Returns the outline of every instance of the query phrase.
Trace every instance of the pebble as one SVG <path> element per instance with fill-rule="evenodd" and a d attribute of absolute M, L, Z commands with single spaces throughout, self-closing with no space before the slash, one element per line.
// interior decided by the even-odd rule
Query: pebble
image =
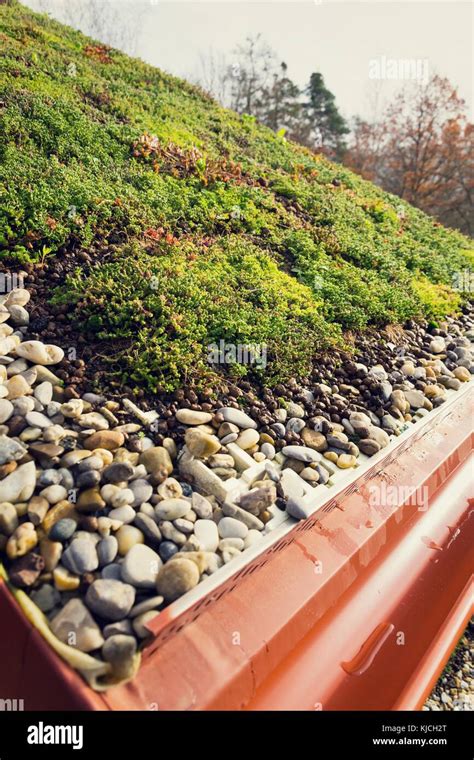
<path fill-rule="evenodd" d="M 286 432 L 289 433 L 298 434 L 303 430 L 305 426 L 305 422 L 302 418 L 292 417 L 287 421 L 286 426 Z"/>
<path fill-rule="evenodd" d="M 261 532 L 257 530 L 251 529 L 248 533 L 244 540 L 244 549 L 246 549 L 258 542 L 262 540 L 263 537 Z"/>
<path fill-rule="evenodd" d="M 118 520 L 126 525 L 132 523 L 136 517 L 136 513 L 134 509 L 129 505 L 124 505 L 124 506 L 113 509 L 108 513 L 108 517 L 113 520 Z"/>
<path fill-rule="evenodd" d="M 248 527 L 242 522 L 232 517 L 223 517 L 219 522 L 217 526 L 219 535 L 222 538 L 236 538 L 245 539 L 249 531 Z"/>
<path fill-rule="evenodd" d="M 125 558 L 121 566 L 122 580 L 137 588 L 154 588 L 156 583 L 157 576 L 163 564 L 158 554 L 149 547 L 145 545 L 137 544 L 130 549 Z"/>
<path fill-rule="evenodd" d="M 306 447 L 313 449 L 318 452 L 324 452 L 328 447 L 325 435 L 322 433 L 312 429 L 306 427 L 302 430 L 301 437 Z"/>
<path fill-rule="evenodd" d="M 260 449 L 261 453 L 265 456 L 265 458 L 269 460 L 273 460 L 276 454 L 276 452 L 275 447 L 271 444 L 267 442 L 266 442 L 261 445 Z"/>
<path fill-rule="evenodd" d="M 256 429 L 258 424 L 248 415 L 243 411 L 230 407 L 224 407 L 219 409 L 217 413 L 223 417 L 224 421 L 231 423 L 242 429 L 249 429 L 247 428 Z"/>
<path fill-rule="evenodd" d="M 154 511 L 150 504 L 150 508 L 153 516 L 141 512 L 136 515 L 134 523 L 137 528 L 142 531 L 145 536 L 152 544 L 157 545 L 161 540 L 162 536 L 154 517 Z M 192 532 L 192 523 L 190 523 L 191 527 Z"/>
<path fill-rule="evenodd" d="M 79 512 L 86 513 L 93 513 L 102 510 L 106 506 L 105 502 L 97 488 L 91 488 L 81 492 L 77 501 L 76 507 Z"/>
<path fill-rule="evenodd" d="M 179 546 L 183 546 L 186 542 L 186 535 L 182 533 L 174 526 L 172 522 L 163 520 L 159 522 L 159 528 L 164 538 L 169 540 L 173 542 Z"/>
<path fill-rule="evenodd" d="M 174 555 L 179 552 L 179 547 L 173 542 L 169 540 L 165 540 L 160 543 L 158 550 L 159 555 L 163 562 L 165 563 Z"/>
<path fill-rule="evenodd" d="M 129 485 L 129 489 L 132 493 L 134 498 L 131 504 L 134 507 L 138 507 L 147 502 L 151 499 L 153 492 L 153 488 L 148 481 L 142 478 L 135 479 Z"/>
<path fill-rule="evenodd" d="M 219 536 L 218 527 L 213 520 L 203 519 L 198 519 L 194 525 L 194 534 L 201 545 L 204 551 L 213 552 L 217 550 L 219 543 Z"/>
<path fill-rule="evenodd" d="M 58 565 L 53 572 L 53 576 L 55 587 L 60 591 L 74 591 L 78 589 L 80 585 L 80 577 L 68 571 L 65 567 Z"/>
<path fill-rule="evenodd" d="M 7 308 L 13 305 L 17 305 L 24 306 L 29 302 L 30 298 L 30 293 L 27 289 L 23 288 L 13 288 L 8 294 L 4 304 Z"/>
<path fill-rule="evenodd" d="M 52 383 L 48 381 L 44 381 L 35 387 L 34 392 L 35 397 L 43 406 L 47 406 L 52 400 L 53 394 L 53 387 Z"/>
<path fill-rule="evenodd" d="M 41 555 L 45 562 L 45 570 L 48 572 L 53 572 L 58 565 L 62 554 L 63 548 L 61 543 L 52 541 L 48 538 L 41 538 L 39 546 Z"/>
<path fill-rule="evenodd" d="M 5 502 L 0 504 L 0 532 L 7 536 L 12 535 L 18 527 L 19 523 L 17 511 L 11 503 Z"/>
<path fill-rule="evenodd" d="M 46 583 L 37 590 L 33 590 L 31 594 L 31 599 L 39 608 L 45 614 L 50 612 L 61 603 L 61 596 L 57 589 L 56 589 L 50 584 Z"/>
<path fill-rule="evenodd" d="M 165 475 L 170 475 L 173 470 L 173 466 L 171 458 L 166 448 L 157 446 L 149 448 L 142 453 L 139 458 L 139 462 L 145 466 L 147 472 L 151 474 L 160 473 L 165 473 Z"/>
<path fill-rule="evenodd" d="M 82 399 L 72 399 L 65 403 L 61 404 L 60 408 L 60 412 L 67 418 L 76 419 L 80 417 L 83 411 L 84 407 L 84 403 Z"/>
<path fill-rule="evenodd" d="M 300 473 L 300 477 L 308 482 L 312 482 L 316 483 L 319 482 L 319 475 L 318 471 L 309 467 L 305 467 Z"/>
<path fill-rule="evenodd" d="M 68 645 L 87 653 L 99 649 L 105 642 L 99 627 L 95 621 L 87 608 L 80 599 L 71 599 L 55 617 L 51 620 L 50 625 L 52 631 L 59 640 Z"/>
<path fill-rule="evenodd" d="M 123 481 L 127 481 L 134 475 L 134 469 L 129 463 L 114 462 L 105 468 L 102 474 L 104 481 L 111 483 L 119 483 Z"/>
<path fill-rule="evenodd" d="M 16 462 L 24 457 L 27 451 L 23 445 L 17 441 L 4 435 L 0 435 L 0 465 L 10 462 Z"/>
<path fill-rule="evenodd" d="M 248 450 L 254 446 L 259 442 L 260 436 L 256 429 L 248 428 L 241 433 L 238 437 L 236 441 L 237 445 L 244 450 Z"/>
<path fill-rule="evenodd" d="M 319 462 L 321 458 L 319 453 L 313 449 L 306 446 L 291 445 L 283 447 L 282 452 L 283 455 L 289 458 L 308 463 Z"/>
<path fill-rule="evenodd" d="M 133 546 L 144 543 L 144 535 L 139 529 L 131 525 L 124 525 L 117 530 L 116 536 L 118 543 L 118 551 L 121 556 L 125 556 Z"/>
<path fill-rule="evenodd" d="M 372 425 L 369 431 L 369 438 L 377 442 L 381 448 L 388 446 L 390 442 L 389 436 L 386 431 Z"/>
<path fill-rule="evenodd" d="M 28 395 L 32 393 L 32 389 L 30 385 L 24 377 L 20 375 L 16 375 L 11 378 L 4 384 L 7 389 L 8 393 L 7 399 L 12 400 L 24 396 Z"/>
<path fill-rule="evenodd" d="M 412 408 L 417 409 L 423 407 L 425 400 L 425 396 L 422 391 L 414 390 L 405 390 L 404 393 L 406 399 Z"/>
<path fill-rule="evenodd" d="M 186 432 L 185 439 L 186 446 L 191 455 L 198 458 L 206 458 L 217 452 L 222 447 L 218 437 L 205 433 L 198 429 L 191 429 Z"/>
<path fill-rule="evenodd" d="M 99 562 L 96 548 L 94 544 L 91 540 L 80 538 L 76 538 L 71 543 L 67 549 L 63 553 L 61 561 L 69 571 L 78 575 L 95 571 L 99 567 Z"/>
<path fill-rule="evenodd" d="M 134 637 L 130 635 L 114 634 L 107 638 L 102 648 L 102 656 L 104 660 L 112 665 L 115 677 L 119 679 L 126 680 L 132 677 L 135 672 L 135 666 L 137 647 L 137 643 Z"/>
<path fill-rule="evenodd" d="M 159 614 L 156 610 L 151 610 L 142 613 L 134 618 L 132 624 L 133 629 L 138 638 L 143 640 L 150 637 L 153 634 L 148 630 L 147 625 L 152 620 Z"/>
<path fill-rule="evenodd" d="M 4 423 L 12 416 L 14 409 L 13 404 L 8 400 L 4 398 L 0 398 L 0 424 Z"/>
<path fill-rule="evenodd" d="M 225 436 L 220 439 L 222 445 L 225 446 L 230 443 L 236 442 L 238 438 L 239 437 L 237 433 L 232 433 Z"/>
<path fill-rule="evenodd" d="M 90 451 L 98 448 L 105 449 L 109 451 L 114 451 L 123 445 L 125 440 L 123 434 L 120 432 L 112 430 L 105 430 L 103 431 L 97 431 L 86 438 L 84 442 L 85 449 Z"/>
<path fill-rule="evenodd" d="M 260 530 L 264 528 L 264 523 L 260 519 L 236 505 L 225 502 L 222 506 L 222 510 L 225 516 L 234 518 L 241 522 L 249 529 L 255 529 Z"/>
<path fill-rule="evenodd" d="M 112 623 L 108 623 L 103 629 L 102 634 L 103 632 L 104 639 L 108 639 L 113 636 L 120 635 L 131 636 L 133 632 L 131 620 L 129 619 L 125 619 L 120 621 Z"/>
<path fill-rule="evenodd" d="M 36 483 L 36 471 L 34 462 L 27 462 L 19 467 L 6 477 L 0 481 L 0 502 L 7 502 L 14 503 L 27 501 L 33 493 Z"/>
<path fill-rule="evenodd" d="M 153 610 L 155 610 L 163 604 L 164 600 L 164 596 L 154 596 L 150 598 L 136 604 L 129 613 L 129 617 L 133 618 L 146 612 Z"/>
<path fill-rule="evenodd" d="M 56 484 L 51 485 L 42 490 L 39 495 L 47 500 L 50 505 L 54 505 L 63 500 L 67 498 L 67 490 L 63 486 Z"/>
<path fill-rule="evenodd" d="M 64 518 L 54 524 L 48 536 L 51 541 L 56 541 L 64 543 L 70 539 L 76 530 L 77 525 L 74 519 Z"/>
<path fill-rule="evenodd" d="M 31 522 L 24 522 L 16 528 L 16 529 L 9 538 L 6 547 L 6 552 L 9 559 L 15 559 L 23 556 L 32 550 L 38 544 L 38 536 L 36 532 L 35 527 Z"/>
<path fill-rule="evenodd" d="M 105 579 L 98 579 L 91 584 L 86 594 L 85 601 L 90 610 L 104 619 L 110 621 L 115 622 L 121 620 L 127 616 L 132 608 L 135 600 L 135 587 L 117 580 Z"/>
<path fill-rule="evenodd" d="M 57 346 L 51 345 L 46 345 L 39 341 L 33 340 L 20 343 L 15 349 L 17 356 L 22 357 L 36 364 L 43 365 L 50 365 L 58 363 L 64 358 L 64 351 Z"/>
<path fill-rule="evenodd" d="M 462 382 L 469 382 L 471 378 L 471 375 L 468 369 L 464 367 L 460 366 L 459 366 L 454 369 L 453 373 L 456 379 Z"/>
<path fill-rule="evenodd" d="M 212 420 L 212 414 L 205 412 L 196 411 L 188 409 L 179 409 L 176 413 L 176 418 L 180 423 L 192 426 L 197 425 L 206 424 Z"/>
<path fill-rule="evenodd" d="M 354 455 L 348 454 L 340 454 L 338 458 L 336 463 L 338 468 L 345 469 L 355 467 L 357 464 L 357 459 Z"/>
<path fill-rule="evenodd" d="M 446 345 L 444 339 L 441 337 L 436 337 L 430 342 L 429 347 L 430 352 L 436 354 L 440 354 L 446 351 Z"/>
<path fill-rule="evenodd" d="M 265 510 L 275 502 L 277 495 L 275 486 L 271 484 L 267 487 L 253 488 L 241 497 L 239 502 L 239 506 L 246 511 L 258 517 L 261 512 Z"/>
<path fill-rule="evenodd" d="M 176 479 L 172 478 L 166 478 L 166 480 L 157 487 L 157 492 L 162 499 L 178 498 L 182 496 L 183 492 L 180 483 Z M 148 499 L 143 500 L 148 502 Z"/>
<path fill-rule="evenodd" d="M 309 507 L 301 498 L 297 497 L 290 497 L 287 502 L 286 509 L 287 513 L 295 519 L 300 520 L 308 518 L 313 511 L 314 511 L 314 507 Z"/>
<path fill-rule="evenodd" d="M 166 563 L 159 572 L 156 582 L 156 586 L 158 593 L 168 602 L 174 601 L 197 585 L 200 578 L 200 574 L 197 565 L 191 560 L 180 557 L 175 557 Z"/>
<path fill-rule="evenodd" d="M 172 521 L 185 516 L 185 514 L 190 510 L 190 502 L 184 499 L 165 499 L 156 505 L 155 512 L 158 520 L 168 520 Z"/>
<path fill-rule="evenodd" d="M 19 588 L 28 588 L 34 584 L 44 569 L 45 564 L 42 556 L 36 553 L 30 552 L 25 555 L 18 558 L 12 563 L 9 569 L 9 577 L 12 584 Z"/>
<path fill-rule="evenodd" d="M 104 567 L 102 570 L 101 575 L 103 579 L 117 580 L 121 581 L 121 565 L 117 563 L 113 563 Z"/>
<path fill-rule="evenodd" d="M 193 510 L 199 518 L 204 519 L 208 519 L 212 517 L 213 511 L 212 505 L 209 500 L 197 492 L 192 492 L 192 500 L 191 502 Z"/>
<path fill-rule="evenodd" d="M 381 448 L 380 444 L 376 441 L 372 439 L 361 439 L 358 444 L 359 448 L 362 452 L 368 456 L 372 456 L 378 452 Z"/>
<path fill-rule="evenodd" d="M 26 414 L 26 420 L 30 426 L 37 427 L 43 429 L 52 426 L 53 424 L 47 416 L 40 412 L 33 411 Z"/>
<path fill-rule="evenodd" d="M 304 407 L 292 401 L 291 401 L 286 404 L 286 410 L 289 417 L 296 418 L 302 418 L 305 416 L 305 412 Z"/>
<path fill-rule="evenodd" d="M 118 552 L 118 542 L 115 536 L 107 536 L 98 542 L 96 547 L 100 568 L 109 565 L 114 562 Z"/>

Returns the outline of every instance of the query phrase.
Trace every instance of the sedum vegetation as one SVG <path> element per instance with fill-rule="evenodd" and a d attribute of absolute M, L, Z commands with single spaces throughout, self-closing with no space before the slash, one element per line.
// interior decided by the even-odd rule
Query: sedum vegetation
<path fill-rule="evenodd" d="M 250 118 L 222 108 L 198 88 L 97 43 L 47 17 L 35 14 L 14 1 L 0 7 L 0 258 L 11 267 L 87 251 L 93 262 L 81 263 L 53 295 L 54 301 L 70 304 L 69 316 L 97 341 L 126 339 L 121 364 L 122 377 L 145 383 L 150 390 L 171 390 L 184 381 L 208 376 L 207 345 L 222 340 L 233 343 L 267 343 L 268 359 L 264 380 L 271 382 L 306 373 L 318 350 L 342 343 L 345 331 L 424 317 L 434 321 L 459 309 L 465 295 L 452 289 L 453 278 L 473 262 L 472 242 L 346 169 L 286 140 Z M 233 367 L 234 373 L 244 374 L 249 367 Z"/>

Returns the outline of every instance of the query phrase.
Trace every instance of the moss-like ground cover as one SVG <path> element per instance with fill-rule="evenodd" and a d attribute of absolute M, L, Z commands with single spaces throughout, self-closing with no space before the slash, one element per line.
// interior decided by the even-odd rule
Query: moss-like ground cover
<path fill-rule="evenodd" d="M 266 343 L 269 361 L 263 375 L 268 383 L 305 373 L 316 351 L 342 341 L 344 331 L 423 317 L 434 320 L 459 309 L 465 295 L 451 288 L 455 275 L 468 269 L 473 258 L 472 242 L 342 167 L 285 140 L 248 118 L 221 108 L 197 88 L 114 50 L 109 50 L 78 33 L 15 3 L 0 6 L 0 258 L 9 266 L 37 263 L 75 251 L 93 251 L 93 264 L 80 267 L 52 297 L 72 305 L 68 316 L 83 325 L 89 335 L 101 339 L 126 338 L 129 348 L 122 358 L 123 377 L 145 383 L 150 390 L 174 388 L 184 380 L 208 376 L 207 345 L 223 340 L 233 344 Z M 241 365 L 232 371 L 242 374 L 250 368 Z"/>

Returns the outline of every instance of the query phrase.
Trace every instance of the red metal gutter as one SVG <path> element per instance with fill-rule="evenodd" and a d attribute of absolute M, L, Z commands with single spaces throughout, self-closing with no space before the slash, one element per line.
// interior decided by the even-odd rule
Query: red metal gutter
<path fill-rule="evenodd" d="M 472 580 L 473 555 L 472 416 L 472 396 L 464 395 L 442 415 L 402 444 L 332 501 L 183 614 L 177 615 L 172 604 L 150 624 L 156 636 L 145 652 L 141 671 L 132 683 L 98 695 L 90 691 L 76 674 L 63 664 L 22 617 L 4 586 L 0 585 L 0 614 L 5 634 L 0 644 L 0 697 L 25 698 L 25 709 L 143 709 L 154 710 L 271 709 L 334 710 L 417 709 L 423 703 L 467 622 L 473 603 Z M 402 498 L 394 508 L 374 505 L 373 490 L 395 485 L 415 490 L 425 488 L 429 507 L 423 512 Z"/>

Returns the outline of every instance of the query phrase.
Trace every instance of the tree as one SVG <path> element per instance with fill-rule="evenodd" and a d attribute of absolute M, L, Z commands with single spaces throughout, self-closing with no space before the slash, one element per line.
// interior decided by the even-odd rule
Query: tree
<path fill-rule="evenodd" d="M 231 64 L 226 63 L 223 57 L 219 58 L 213 50 L 200 59 L 201 75 L 196 82 L 225 105 L 240 113 L 254 116 L 262 123 L 276 132 L 283 130 L 288 137 L 315 150 L 320 150 L 338 159 L 345 149 L 344 137 L 349 130 L 336 105 L 334 96 L 325 86 L 321 73 L 312 73 L 307 87 L 303 90 L 289 78 L 287 63 L 279 63 L 276 55 L 259 34 L 248 38 L 233 51 Z"/>
<path fill-rule="evenodd" d="M 245 42 L 235 49 L 232 62 L 227 68 L 225 75 L 230 84 L 230 107 L 239 113 L 245 113 L 251 115 L 257 115 L 258 105 L 263 93 L 267 87 L 276 68 L 276 57 L 272 49 L 262 39 L 260 34 L 246 38 Z"/>
<path fill-rule="evenodd" d="M 364 176 L 449 225 L 472 235 L 474 228 L 474 126 L 467 121 L 465 103 L 447 79 L 434 75 L 425 86 L 420 83 L 402 91 L 386 109 L 379 120 L 371 123 L 360 119 L 356 121 L 351 146 L 345 157 L 345 162 Z"/>
<path fill-rule="evenodd" d="M 346 147 L 343 137 L 349 133 L 349 129 L 344 119 L 339 112 L 335 102 L 335 97 L 325 86 L 322 74 L 316 72 L 311 74 L 309 83 L 303 92 L 307 99 L 302 105 L 304 117 L 301 133 L 301 141 L 313 148 L 320 149 L 339 159 Z"/>
<path fill-rule="evenodd" d="M 276 132 L 283 130 L 291 138 L 298 133 L 298 127 L 301 117 L 300 89 L 287 75 L 287 64 L 282 62 L 278 70 L 273 72 L 270 83 L 261 90 L 256 101 L 256 115 L 261 122 Z"/>

